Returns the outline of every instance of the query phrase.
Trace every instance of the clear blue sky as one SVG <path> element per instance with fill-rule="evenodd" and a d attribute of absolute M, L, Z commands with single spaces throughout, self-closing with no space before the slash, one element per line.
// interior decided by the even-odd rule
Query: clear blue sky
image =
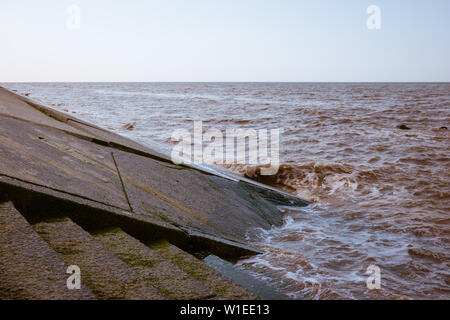
<path fill-rule="evenodd" d="M 282 81 L 450 81 L 450 0 L 341 0 L 250 0 L 160 0 L 156 1 L 132 0 L 123 1 L 103 0 L 1 0 L 0 5 L 0 81 Z M 71 31 L 65 26 L 68 18 L 67 5 L 76 4 L 81 8 L 81 29 Z M 381 8 L 381 30 L 368 30 L 366 8 L 373 3 Z"/>

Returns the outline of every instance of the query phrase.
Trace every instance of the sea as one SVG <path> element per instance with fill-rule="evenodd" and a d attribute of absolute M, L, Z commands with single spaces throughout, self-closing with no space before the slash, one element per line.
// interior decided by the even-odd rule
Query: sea
<path fill-rule="evenodd" d="M 203 130 L 216 129 L 224 132 L 228 129 L 280 130 L 280 167 L 277 174 L 263 177 L 255 164 L 214 164 L 221 168 L 285 191 L 311 202 L 307 207 L 280 207 L 285 221 L 284 225 L 267 230 L 257 229 L 248 231 L 247 240 L 266 253 L 239 261 L 235 264 L 293 299 L 450 299 L 450 130 L 450 83 L 4 83 L 0 85 L 49 106 L 170 154 L 175 143 L 171 137 L 176 129 L 193 130 L 193 121 L 202 120 Z M 376 275 L 380 286 L 373 286 Z"/>

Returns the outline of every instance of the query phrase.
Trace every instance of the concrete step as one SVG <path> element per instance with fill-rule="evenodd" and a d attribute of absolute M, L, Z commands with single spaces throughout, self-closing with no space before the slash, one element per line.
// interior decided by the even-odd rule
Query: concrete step
<path fill-rule="evenodd" d="M 161 255 L 130 235 L 118 228 L 114 228 L 93 233 L 94 238 L 100 242 L 134 270 L 138 274 L 140 278 L 156 288 L 169 299 L 207 299 L 215 296 L 214 292 L 203 283 L 191 277 L 176 265 Z"/>
<path fill-rule="evenodd" d="M 78 265 L 81 271 L 81 279 L 82 283 L 86 284 L 99 299 L 164 299 L 164 296 L 159 293 L 159 291 L 144 281 L 134 269 L 117 257 L 78 225 L 68 218 L 63 218 L 50 221 L 40 222 L 33 225 L 34 230 L 57 252 L 68 265 Z"/>
<path fill-rule="evenodd" d="M 95 299 L 94 295 L 89 288 L 83 285 L 80 290 L 68 290 L 66 282 L 70 275 L 66 273 L 68 265 L 61 258 L 33 229 L 22 215 L 15 208 L 11 202 L 0 203 L 0 299 L 65 299 Z"/>
<path fill-rule="evenodd" d="M 288 296 L 280 292 L 275 285 L 266 279 L 261 278 L 247 269 L 240 266 L 236 266 L 231 263 L 213 255 L 210 255 L 202 260 L 207 266 L 213 268 L 221 274 L 231 279 L 236 283 L 246 288 L 263 299 L 272 300 L 289 300 Z"/>
<path fill-rule="evenodd" d="M 205 263 L 175 246 L 164 240 L 152 243 L 148 243 L 149 248 L 150 248 L 175 265 L 193 278 L 203 283 L 208 288 L 216 294 L 216 299 L 244 299 L 246 300 L 253 299 L 259 298 L 243 287 L 237 284 L 233 281 L 223 276 L 218 272 L 206 265 Z"/>

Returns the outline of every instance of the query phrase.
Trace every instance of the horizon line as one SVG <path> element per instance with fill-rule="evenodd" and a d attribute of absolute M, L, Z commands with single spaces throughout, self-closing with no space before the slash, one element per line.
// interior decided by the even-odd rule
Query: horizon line
<path fill-rule="evenodd" d="M 360 83 L 368 83 L 391 84 L 420 84 L 424 83 L 437 84 L 445 84 L 450 83 L 450 81 L 0 81 L 0 83 L 287 83 L 285 84 L 294 83 L 315 83 L 319 84 L 330 83 L 339 83 L 343 84 Z"/>

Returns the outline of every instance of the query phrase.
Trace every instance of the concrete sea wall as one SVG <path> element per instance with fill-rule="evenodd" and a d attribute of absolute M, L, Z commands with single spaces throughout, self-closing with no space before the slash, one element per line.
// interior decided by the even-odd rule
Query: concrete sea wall
<path fill-rule="evenodd" d="M 245 234 L 251 228 L 269 228 L 282 225 L 283 218 L 276 205 L 307 205 L 305 201 L 238 177 L 217 176 L 201 168 L 174 165 L 166 156 L 130 140 L 0 88 L 0 230 L 0 258 L 3 262 L 0 271 L 0 298 L 37 299 L 43 298 L 68 299 L 196 299 L 223 298 L 238 299 L 257 298 L 254 294 L 206 266 L 200 259 L 211 254 L 230 261 L 260 252 L 245 242 Z M 63 280 L 67 277 L 64 268 L 69 265 L 79 265 L 85 276 L 83 290 L 68 291 Z M 43 267 L 48 274 L 35 275 L 29 263 Z"/>

